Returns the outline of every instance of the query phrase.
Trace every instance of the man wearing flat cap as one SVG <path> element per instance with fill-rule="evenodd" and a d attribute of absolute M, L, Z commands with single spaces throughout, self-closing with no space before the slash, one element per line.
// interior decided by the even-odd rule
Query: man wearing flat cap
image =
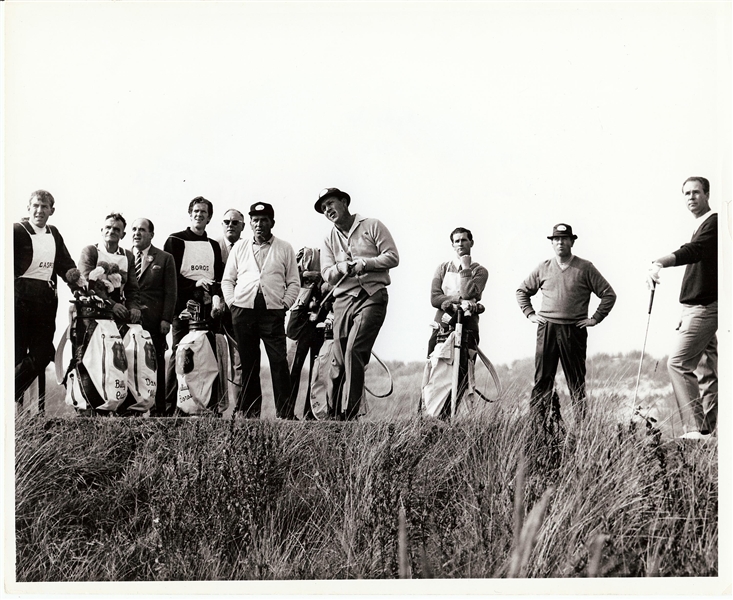
<path fill-rule="evenodd" d="M 561 363 L 572 399 L 576 423 L 580 423 L 586 413 L 585 387 L 587 335 L 587 328 L 597 325 L 608 315 L 616 300 L 616 293 L 592 263 L 572 254 L 572 248 L 577 238 L 569 224 L 561 223 L 554 226 L 552 233 L 549 237 L 556 256 L 539 264 L 522 283 L 516 293 L 520 309 L 531 322 L 537 325 L 537 336 L 534 385 L 530 400 L 530 411 L 534 425 L 547 426 L 547 419 L 559 418 L 559 406 L 552 406 L 553 388 L 558 362 Z M 588 313 L 591 292 L 602 300 L 593 316 L 589 318 Z M 538 291 L 542 291 L 542 304 L 539 313 L 535 312 L 530 300 Z"/>
<path fill-rule="evenodd" d="M 327 188 L 321 192 L 314 208 L 335 225 L 325 239 L 321 252 L 321 272 L 325 281 L 335 287 L 333 308 L 335 316 L 333 331 L 334 339 L 332 361 L 334 368 L 328 383 L 328 393 L 333 402 L 334 416 L 341 419 L 355 419 L 359 415 L 364 388 L 364 370 L 369 361 L 372 349 L 385 318 L 388 300 L 387 287 L 391 282 L 388 270 L 399 265 L 399 254 L 390 232 L 379 220 L 350 213 L 350 195 L 336 188 Z"/>
<path fill-rule="evenodd" d="M 224 299 L 232 314 L 232 323 L 241 359 L 242 385 L 235 412 L 249 418 L 259 418 L 261 412 L 262 394 L 259 372 L 260 368 L 260 339 L 264 344 L 270 365 L 277 418 L 287 418 L 290 384 L 284 323 L 286 312 L 296 300 L 300 286 L 295 252 L 290 244 L 272 235 L 271 231 L 275 223 L 273 206 L 264 202 L 252 204 L 249 213 L 253 236 L 251 240 L 243 238 L 232 249 L 225 267 L 222 285 Z"/>

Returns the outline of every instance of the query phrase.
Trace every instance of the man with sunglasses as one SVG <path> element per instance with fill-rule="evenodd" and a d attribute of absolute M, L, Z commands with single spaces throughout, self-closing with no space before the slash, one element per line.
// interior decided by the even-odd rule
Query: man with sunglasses
<path fill-rule="evenodd" d="M 241 359 L 236 344 L 236 340 L 233 329 L 231 312 L 225 303 L 221 319 L 222 333 L 227 337 L 230 363 L 229 376 L 230 380 L 228 385 L 230 401 L 235 405 L 242 383 L 242 374 Z M 226 265 L 229 256 L 234 246 L 241 238 L 245 225 L 244 215 L 237 209 L 231 208 L 224 213 L 222 224 L 223 237 L 218 240 L 221 250 L 223 264 Z"/>
<path fill-rule="evenodd" d="M 350 213 L 350 195 L 336 188 L 328 188 L 322 191 L 314 206 L 315 210 L 323 215 L 334 225 L 325 240 L 321 252 L 321 273 L 325 281 L 335 287 L 333 308 L 335 317 L 333 329 L 334 340 L 332 362 L 338 372 L 328 381 L 328 392 L 336 418 L 350 420 L 359 417 L 364 387 L 364 370 L 370 359 L 372 348 L 386 316 L 388 297 L 386 288 L 391 282 L 389 270 L 399 265 L 399 255 L 394 241 L 389 231 L 379 220 Z"/>

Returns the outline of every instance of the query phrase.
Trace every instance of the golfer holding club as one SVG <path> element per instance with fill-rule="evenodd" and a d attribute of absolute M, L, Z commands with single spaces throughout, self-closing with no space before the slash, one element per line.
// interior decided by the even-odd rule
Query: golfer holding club
<path fill-rule="evenodd" d="M 592 263 L 572 254 L 572 248 L 577 238 L 569 224 L 560 223 L 554 226 L 550 239 L 556 256 L 539 264 L 522 283 L 516 293 L 520 309 L 531 322 L 537 324 L 537 336 L 534 385 L 530 400 L 530 412 L 535 426 L 547 426 L 547 417 L 559 419 L 559 406 L 552 407 L 553 388 L 558 362 L 561 363 L 570 392 L 577 424 L 584 418 L 587 410 L 585 395 L 587 328 L 597 325 L 609 314 L 616 301 L 616 293 Z M 588 310 L 591 292 L 602 299 L 594 315 L 588 319 Z M 537 314 L 531 303 L 531 297 L 542 290 L 542 306 Z"/>
<path fill-rule="evenodd" d="M 689 210 L 695 218 L 695 224 L 690 242 L 684 244 L 677 250 L 654 261 L 648 271 L 647 281 L 651 290 L 660 282 L 660 272 L 662 268 L 686 265 L 679 298 L 682 308 L 682 314 L 677 329 L 677 336 L 668 360 L 668 370 L 685 432 L 681 437 L 687 439 L 707 439 L 716 428 L 718 392 L 717 359 L 718 297 L 717 291 L 718 273 L 717 250 L 718 226 L 717 214 L 709 207 L 709 181 L 702 177 L 690 177 L 683 183 L 682 192 Z"/>
<path fill-rule="evenodd" d="M 334 224 L 321 249 L 321 275 L 333 288 L 335 319 L 333 329 L 334 339 L 332 359 L 333 368 L 328 385 L 328 395 L 333 399 L 336 418 L 350 420 L 359 417 L 364 388 L 364 370 L 370 359 L 371 351 L 385 318 L 388 300 L 387 287 L 391 282 L 389 270 L 399 265 L 399 254 L 390 232 L 379 220 L 350 213 L 350 195 L 336 188 L 327 188 L 321 192 L 313 208 Z"/>

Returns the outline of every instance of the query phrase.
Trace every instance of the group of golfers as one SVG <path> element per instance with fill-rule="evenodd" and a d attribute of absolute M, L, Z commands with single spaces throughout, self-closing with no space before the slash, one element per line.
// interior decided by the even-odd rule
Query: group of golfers
<path fill-rule="evenodd" d="M 363 414 L 364 372 L 387 311 L 390 270 L 399 265 L 399 253 L 390 232 L 381 221 L 352 212 L 350 195 L 336 188 L 326 188 L 313 207 L 334 225 L 318 250 L 302 249 L 297 255 L 289 243 L 274 236 L 275 210 L 266 202 L 251 204 L 248 215 L 252 236 L 244 236 L 245 216 L 234 208 L 224 212 L 222 239 L 211 239 L 205 231 L 213 216 L 213 204 L 203 196 L 189 202 L 190 227 L 168 236 L 162 250 L 152 245 L 155 224 L 143 217 L 131 222 L 132 251 L 120 248 L 128 225 L 119 212 L 105 216 L 100 242 L 84 247 L 77 266 L 85 279 L 103 262 L 116 268 L 111 311 L 116 322 L 140 322 L 150 334 L 157 358 L 158 386 L 152 416 L 172 416 L 176 413 L 177 383 L 175 358 L 163 369 L 167 334 L 172 332 L 172 356 L 189 329 L 192 301 L 211 327 L 230 337 L 231 384 L 236 391 L 235 414 L 255 418 L 261 414 L 260 343 L 264 344 L 270 366 L 277 419 L 293 419 L 302 358 L 289 368 L 285 324 L 287 311 L 296 303 L 305 281 L 315 290 L 315 298 L 331 297 L 333 341 L 326 384 L 335 419 L 352 420 Z M 553 385 L 559 361 L 563 367 L 577 421 L 586 415 L 585 387 L 587 332 L 609 314 L 617 298 L 614 290 L 592 263 L 572 254 L 577 235 L 568 223 L 557 223 L 548 236 L 555 256 L 537 265 L 515 292 L 520 310 L 537 328 L 534 385 L 529 402 L 533 421 L 543 422 L 560 411 Z M 687 439 L 707 439 L 717 426 L 717 214 L 710 210 L 708 179 L 690 176 L 681 189 L 696 223 L 689 242 L 652 262 L 647 277 L 651 289 L 659 283 L 661 268 L 686 265 L 680 296 L 682 315 L 667 366 Z M 28 217 L 14 225 L 15 320 L 15 374 L 16 402 L 54 357 L 53 340 L 57 307 L 57 280 L 76 266 L 58 230 L 47 222 L 55 210 L 53 195 L 38 189 L 28 201 Z M 471 230 L 458 226 L 449 235 L 456 257 L 437 266 L 431 287 L 431 303 L 436 309 L 434 330 L 428 342 L 428 355 L 455 321 L 459 306 L 464 313 L 462 343 L 466 351 L 478 348 L 480 303 L 489 272 L 472 259 L 473 236 Z M 591 293 L 601 299 L 593 316 L 587 315 Z M 541 308 L 536 311 L 531 298 L 541 291 Z M 463 360 L 460 377 L 465 383 L 467 364 Z M 214 388 L 212 399 L 227 391 Z M 312 418 L 308 402 L 303 417 Z"/>

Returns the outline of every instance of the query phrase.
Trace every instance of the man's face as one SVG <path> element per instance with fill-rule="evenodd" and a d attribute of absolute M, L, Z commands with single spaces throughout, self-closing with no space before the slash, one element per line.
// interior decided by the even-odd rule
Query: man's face
<path fill-rule="evenodd" d="M 683 187 L 683 195 L 687 202 L 687 207 L 696 218 L 706 213 L 710 210 L 709 203 L 709 194 L 704 193 L 702 184 L 697 181 L 687 181 Z"/>
<path fill-rule="evenodd" d="M 461 256 L 470 255 L 472 246 L 473 246 L 473 241 L 469 239 L 468 234 L 464 232 L 455 233 L 452 238 L 452 244 L 455 251 L 459 259 Z"/>
<path fill-rule="evenodd" d="M 566 236 L 560 236 L 558 237 L 553 237 L 551 241 L 554 250 L 556 255 L 560 258 L 568 258 L 571 254 L 571 249 L 575 241 L 571 238 Z"/>
<path fill-rule="evenodd" d="M 138 219 L 131 225 L 132 241 L 133 247 L 139 250 L 143 250 L 150 245 L 154 234 L 150 230 L 149 222 L 145 219 Z"/>
<path fill-rule="evenodd" d="M 124 230 L 124 226 L 122 222 L 113 218 L 110 218 L 106 220 L 102 230 L 103 240 L 108 244 L 117 245 L 122 238 L 124 238 L 125 233 Z"/>
<path fill-rule="evenodd" d="M 234 243 L 239 240 L 245 225 L 243 218 L 237 211 L 228 211 L 224 216 L 222 227 L 225 239 L 230 243 Z"/>
<path fill-rule="evenodd" d="M 193 229 L 200 231 L 206 230 L 205 229 L 212 217 L 209 213 L 208 205 L 204 203 L 196 203 L 192 208 L 190 215 L 191 224 Z"/>
<path fill-rule="evenodd" d="M 52 207 L 48 201 L 42 200 L 36 197 L 35 197 L 30 200 L 28 205 L 29 221 L 35 226 L 39 228 L 45 227 L 49 218 L 54 212 L 54 207 Z"/>
<path fill-rule="evenodd" d="M 342 221 L 348 214 L 348 207 L 346 203 L 343 199 L 332 196 L 325 199 L 320 205 L 323 211 L 323 213 L 328 219 L 330 221 L 335 224 Z"/>
<path fill-rule="evenodd" d="M 259 242 L 266 241 L 270 238 L 272 229 L 274 225 L 274 220 L 267 216 L 260 215 L 250 216 L 250 225 L 254 234 L 255 240 Z"/>

